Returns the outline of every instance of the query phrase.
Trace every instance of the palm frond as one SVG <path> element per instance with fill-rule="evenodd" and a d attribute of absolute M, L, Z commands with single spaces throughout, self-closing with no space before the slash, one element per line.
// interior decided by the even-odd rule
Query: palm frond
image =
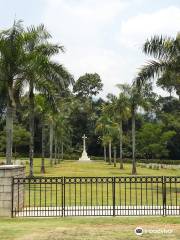
<path fill-rule="evenodd" d="M 49 57 L 54 56 L 52 55 L 57 54 L 60 52 L 58 51 L 64 52 L 64 47 L 62 46 L 57 45 L 57 44 L 44 43 L 36 47 L 35 51 L 39 54 L 39 53 Z"/>
<path fill-rule="evenodd" d="M 143 52 L 146 54 L 162 60 L 169 59 L 176 53 L 176 51 L 174 43 L 175 40 L 173 38 L 160 36 L 154 36 L 149 40 L 147 40 L 143 46 Z"/>
<path fill-rule="evenodd" d="M 148 80 L 152 79 L 156 77 L 160 77 L 160 76 L 164 70 L 165 71 L 166 69 L 171 67 L 170 64 L 164 61 L 160 61 L 153 60 L 149 61 L 148 62 L 148 63 L 141 68 L 137 76 L 134 81 L 137 85 L 141 85 L 148 81 Z"/>

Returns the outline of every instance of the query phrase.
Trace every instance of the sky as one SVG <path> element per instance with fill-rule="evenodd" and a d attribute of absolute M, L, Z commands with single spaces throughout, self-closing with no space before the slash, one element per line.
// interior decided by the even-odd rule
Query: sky
<path fill-rule="evenodd" d="M 47 28 L 53 37 L 53 41 L 65 47 L 65 54 L 60 54 L 56 59 L 66 67 L 72 74 L 76 80 L 82 75 L 86 73 L 93 73 L 97 72 L 100 76 L 104 85 L 103 90 L 100 96 L 104 97 L 109 93 L 117 94 L 118 90 L 115 84 L 124 83 L 131 83 L 135 77 L 140 67 L 148 58 L 142 52 L 142 45 L 147 39 L 156 34 L 175 37 L 180 28 L 180 0 L 30 0 L 0 0 L 1 12 L 0 25 L 0 29 L 10 27 L 15 19 L 22 19 L 25 26 L 36 25 L 44 23 Z M 157 92 L 162 90 L 156 88 Z"/>

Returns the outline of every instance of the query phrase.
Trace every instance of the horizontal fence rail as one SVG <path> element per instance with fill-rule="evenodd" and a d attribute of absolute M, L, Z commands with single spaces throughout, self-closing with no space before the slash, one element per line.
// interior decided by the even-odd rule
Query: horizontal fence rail
<path fill-rule="evenodd" d="M 12 217 L 38 217 L 83 216 L 132 216 L 157 215 L 161 216 L 172 215 L 180 215 L 180 177 L 174 176 L 129 176 L 125 177 L 53 177 L 13 178 L 12 187 Z"/>

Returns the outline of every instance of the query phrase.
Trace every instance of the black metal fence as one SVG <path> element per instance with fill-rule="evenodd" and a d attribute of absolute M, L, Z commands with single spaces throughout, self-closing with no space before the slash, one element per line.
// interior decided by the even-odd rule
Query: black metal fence
<path fill-rule="evenodd" d="M 128 176 L 126 177 L 45 177 L 23 178 L 14 178 L 12 186 L 13 190 L 12 213 L 13 218 L 19 216 L 21 217 L 48 217 L 52 216 L 56 217 L 65 216 L 110 216 L 159 215 L 165 216 L 168 215 L 180 215 L 180 177 L 174 176 Z"/>

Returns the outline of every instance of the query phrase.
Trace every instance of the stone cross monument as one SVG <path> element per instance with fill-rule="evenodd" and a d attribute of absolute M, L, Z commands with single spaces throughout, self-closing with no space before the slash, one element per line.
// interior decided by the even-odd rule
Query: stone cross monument
<path fill-rule="evenodd" d="M 86 140 L 87 136 L 86 138 L 85 133 L 82 138 L 83 140 L 83 150 L 81 158 L 79 158 L 79 161 L 91 161 L 89 157 L 87 156 L 86 147 Z"/>

